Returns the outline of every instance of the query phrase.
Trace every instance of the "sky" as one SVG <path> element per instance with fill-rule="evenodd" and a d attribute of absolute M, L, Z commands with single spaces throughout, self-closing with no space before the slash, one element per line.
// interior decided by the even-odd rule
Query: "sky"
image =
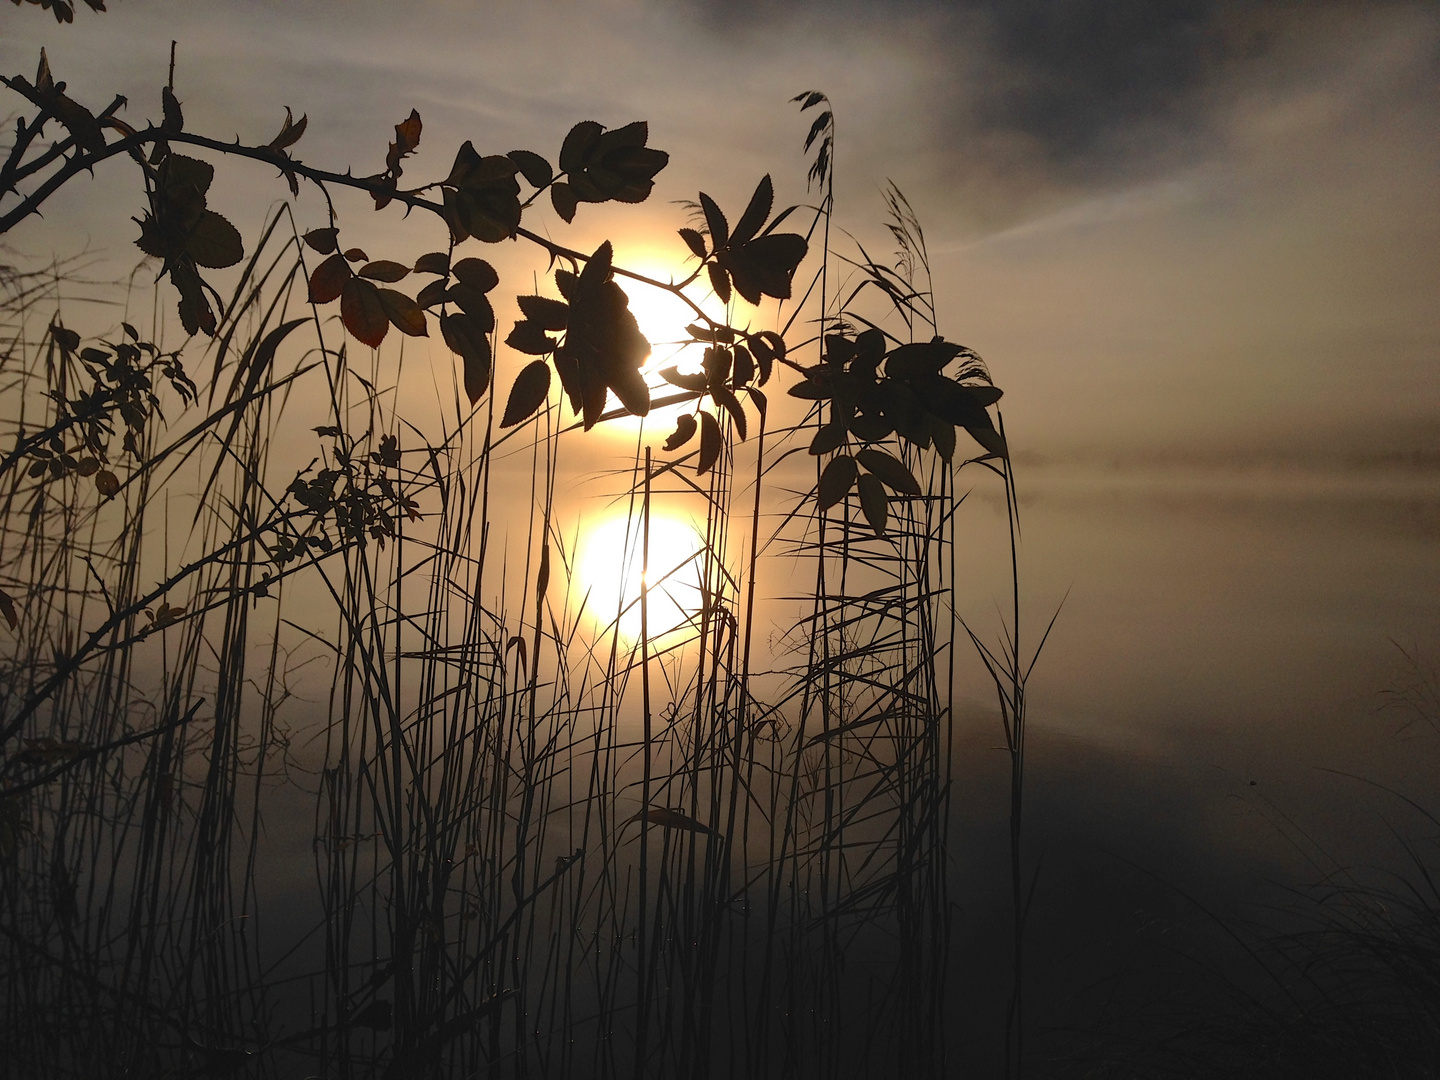
<path fill-rule="evenodd" d="M 277 131 L 287 105 L 310 120 L 296 155 L 313 165 L 379 172 L 391 126 L 416 107 L 427 126 L 410 176 L 440 177 L 464 138 L 486 153 L 527 146 L 553 158 L 566 129 L 585 118 L 613 127 L 642 118 L 672 161 L 645 207 L 586 208 L 570 230 L 546 211 L 532 222 L 579 248 L 613 236 L 621 255 L 655 270 L 681 266 L 681 201 L 704 189 L 737 214 L 761 174 L 774 174 L 779 204 L 807 201 L 802 117 L 789 99 L 802 90 L 823 89 L 835 107 L 837 223 L 874 253 L 889 251 L 880 189 L 892 179 L 917 209 L 931 253 L 942 334 L 980 350 L 1003 389 L 1011 443 L 1042 455 L 1281 455 L 1350 461 L 1435 452 L 1440 438 L 1440 10 L 1431 4 L 1185 0 L 891 0 L 859 3 L 637 0 L 580 3 L 330 2 L 286 3 L 114 0 L 105 16 L 82 9 L 69 27 L 28 5 L 0 10 L 0 70 L 31 74 L 41 45 L 72 95 L 97 107 L 124 92 L 131 122 L 158 115 L 171 38 L 177 41 L 176 85 L 190 129 L 262 143 Z M 139 185 L 119 162 L 110 174 L 80 182 L 6 240 L 23 257 L 91 248 L 130 257 Z M 442 244 L 394 209 L 375 215 L 359 201 L 342 205 L 342 228 L 374 256 L 403 258 Z M 224 170 L 210 201 L 250 235 L 284 187 L 267 168 Z M 497 249 L 481 252 L 530 283 L 534 257 Z M 296 204 L 303 225 L 323 224 L 323 207 L 311 192 Z"/>

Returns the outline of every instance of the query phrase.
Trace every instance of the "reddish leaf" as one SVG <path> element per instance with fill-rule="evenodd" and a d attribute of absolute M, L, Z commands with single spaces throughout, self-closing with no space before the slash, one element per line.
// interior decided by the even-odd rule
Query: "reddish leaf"
<path fill-rule="evenodd" d="M 368 255 L 362 250 L 357 247 L 346 250 L 343 254 L 346 260 L 350 262 L 363 262 L 368 261 Z"/>
<path fill-rule="evenodd" d="M 320 263 L 312 273 L 309 283 L 309 298 L 312 303 L 320 304 L 329 303 L 340 296 L 346 283 L 351 279 L 352 273 L 343 255 L 337 253 L 332 255 Z"/>
<path fill-rule="evenodd" d="M 857 488 L 862 511 L 877 535 L 883 538 L 886 534 L 886 527 L 888 515 L 888 500 L 881 482 L 875 475 L 866 474 L 858 477 Z"/>
<path fill-rule="evenodd" d="M 279 151 L 287 148 L 299 140 L 303 135 L 308 123 L 308 117 L 303 114 L 299 121 L 295 122 L 290 108 L 286 106 L 286 118 L 280 131 L 269 145 L 271 149 Z"/>
<path fill-rule="evenodd" d="M 389 327 L 389 319 L 376 287 L 368 281 L 353 277 L 346 282 L 341 294 L 341 310 L 342 322 L 352 335 L 366 345 L 375 348 L 381 344 Z"/>
<path fill-rule="evenodd" d="M 306 244 L 319 253 L 328 255 L 336 251 L 337 243 L 338 229 L 332 228 L 313 229 L 304 234 L 302 238 Z"/>
<path fill-rule="evenodd" d="M 425 314 L 414 300 L 399 291 L 381 288 L 376 290 L 387 318 L 398 330 L 409 336 L 428 336 L 427 324 Z"/>
<path fill-rule="evenodd" d="M 512 387 L 501 423 L 501 427 L 510 427 L 529 419 L 544 403 L 548 395 L 551 379 L 550 367 L 542 360 L 536 360 L 528 364 L 520 373 Z"/>
<path fill-rule="evenodd" d="M 719 457 L 722 446 L 722 435 L 716 418 L 706 410 L 699 413 L 701 441 L 697 470 L 697 475 L 703 475 L 713 467 Z"/>
<path fill-rule="evenodd" d="M 854 484 L 858 474 L 855 458 L 841 454 L 832 459 L 822 473 L 818 483 L 817 494 L 818 509 L 822 512 L 844 499 Z"/>
<path fill-rule="evenodd" d="M 921 495 L 921 487 L 909 469 L 899 460 L 886 452 L 872 448 L 859 450 L 856 456 L 859 462 L 871 473 L 893 490 L 903 494 L 914 495 Z"/>
<path fill-rule="evenodd" d="M 399 281 L 409 274 L 410 270 L 402 264 L 388 260 L 380 260 L 366 263 L 358 272 L 359 276 L 367 279 L 389 283 Z"/>
<path fill-rule="evenodd" d="M 695 416 L 690 414 L 681 414 L 677 419 L 676 430 L 668 437 L 663 445 L 664 450 L 673 451 L 683 446 L 691 440 L 697 431 L 697 422 Z"/>

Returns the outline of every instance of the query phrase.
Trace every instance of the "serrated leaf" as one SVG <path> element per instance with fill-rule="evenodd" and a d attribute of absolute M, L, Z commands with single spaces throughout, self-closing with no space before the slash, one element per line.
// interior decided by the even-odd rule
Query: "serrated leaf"
<path fill-rule="evenodd" d="M 875 475 L 865 474 L 858 477 L 857 490 L 862 511 L 866 519 L 879 537 L 885 537 L 888 514 L 888 500 L 881 482 Z"/>
<path fill-rule="evenodd" d="M 444 252 L 432 252 L 421 256 L 417 259 L 413 267 L 413 272 L 443 275 L 449 274 L 449 256 Z"/>
<path fill-rule="evenodd" d="M 637 369 L 622 365 L 611 369 L 606 378 L 607 384 L 630 414 L 637 416 L 648 416 L 650 405 L 649 388 L 644 378 Z"/>
<path fill-rule="evenodd" d="M 747 423 L 743 408 L 738 399 L 728 388 L 723 386 L 711 386 L 712 397 L 729 413 L 737 433 L 743 442 L 747 437 Z"/>
<path fill-rule="evenodd" d="M 668 437 L 663 445 L 665 451 L 670 452 L 680 448 L 690 441 L 699 429 L 695 416 L 687 413 L 678 416 L 675 431 Z"/>
<path fill-rule="evenodd" d="M 424 309 L 428 309 L 446 301 L 448 292 L 447 285 L 445 278 L 437 278 L 422 288 L 416 297 L 416 304 Z"/>
<path fill-rule="evenodd" d="M 545 187 L 554 178 L 554 172 L 549 162 L 539 154 L 525 150 L 513 150 L 507 156 L 515 163 L 526 180 L 531 186 L 537 189 Z"/>
<path fill-rule="evenodd" d="M 884 451 L 868 447 L 857 452 L 856 457 L 859 462 L 870 473 L 874 475 L 892 489 L 903 494 L 921 495 L 921 487 L 909 469 L 901 461 Z"/>
<path fill-rule="evenodd" d="M 459 260 L 450 270 L 457 280 L 470 287 L 485 293 L 492 291 L 498 284 L 499 278 L 492 265 L 483 259 L 471 257 Z"/>
<path fill-rule="evenodd" d="M 702 373 L 680 373 L 677 367 L 672 367 L 661 369 L 659 373 L 662 379 L 673 385 L 689 391 L 703 392 L 708 388 L 709 382 L 707 377 Z"/>
<path fill-rule="evenodd" d="M 353 276 L 345 257 L 337 252 L 321 262 L 312 273 L 309 282 L 309 300 L 315 304 L 324 304 L 332 301 L 340 296 L 345 285 Z"/>
<path fill-rule="evenodd" d="M 286 118 L 280 131 L 269 145 L 271 149 L 281 151 L 296 143 L 303 135 L 308 124 L 308 117 L 303 114 L 299 122 L 294 122 L 291 110 L 287 105 L 286 110 Z"/>
<path fill-rule="evenodd" d="M 755 404 L 762 421 L 762 427 L 767 415 L 768 404 L 768 400 L 765 394 L 754 386 L 746 387 L 746 391 L 749 397 Z"/>
<path fill-rule="evenodd" d="M 489 385 L 491 370 L 491 350 L 487 333 L 470 316 L 463 314 L 447 314 L 440 317 L 442 336 L 450 350 L 461 357 L 466 390 L 472 405 L 476 403 Z"/>
<path fill-rule="evenodd" d="M 604 129 L 602 125 L 594 121 L 582 121 L 573 126 L 564 139 L 559 156 L 559 166 L 562 171 L 568 173 L 578 172 L 584 167 L 586 155 Z"/>
<path fill-rule="evenodd" d="M 706 410 L 699 413 L 701 441 L 696 475 L 703 475 L 711 469 L 719 458 L 723 440 L 718 422 L 714 416 Z"/>
<path fill-rule="evenodd" d="M 546 401 L 551 380 L 550 368 L 543 360 L 536 360 L 528 364 L 520 373 L 512 386 L 501 423 L 501 427 L 510 427 L 529 419 Z"/>
<path fill-rule="evenodd" d="M 731 280 L 725 269 L 711 262 L 707 267 L 708 274 L 713 289 L 718 299 L 724 304 L 729 304 L 731 297 Z"/>
<path fill-rule="evenodd" d="M 567 224 L 573 222 L 578 206 L 578 198 L 570 184 L 562 181 L 552 185 L 550 189 L 552 205 L 556 212 Z"/>
<path fill-rule="evenodd" d="M 402 264 L 389 260 L 377 260 L 365 264 L 358 272 L 359 276 L 371 280 L 390 283 L 400 281 L 410 273 L 409 269 Z"/>
<path fill-rule="evenodd" d="M 695 257 L 702 260 L 706 257 L 707 252 L 703 237 L 697 230 L 689 228 L 680 228 L 679 234 Z"/>
<path fill-rule="evenodd" d="M 735 225 L 730 238 L 731 245 L 736 247 L 744 245 L 754 238 L 769 216 L 773 203 L 773 185 L 770 177 L 767 173 L 761 180 L 744 212 Z"/>
<path fill-rule="evenodd" d="M 328 255 L 336 251 L 337 246 L 338 228 L 321 228 L 311 230 L 305 233 L 302 238 L 307 245 L 320 254 Z"/>
<path fill-rule="evenodd" d="M 749 350 L 742 345 L 736 345 L 733 351 L 734 362 L 731 377 L 731 386 L 737 390 L 747 384 L 753 379 L 755 372 L 754 360 Z"/>
<path fill-rule="evenodd" d="M 511 348 L 519 352 L 531 355 L 541 356 L 554 351 L 559 342 L 545 334 L 542 328 L 531 322 L 523 320 L 516 322 L 505 343 Z"/>
<path fill-rule="evenodd" d="M 730 273 L 736 291 L 752 304 L 759 304 L 762 294 L 783 300 L 790 298 L 793 275 L 809 249 L 804 237 L 793 233 L 772 233 L 760 237 L 743 246 L 724 253 L 722 261 Z"/>
<path fill-rule="evenodd" d="M 376 287 L 369 282 L 352 276 L 345 284 L 341 293 L 341 318 L 346 328 L 356 339 L 373 348 L 378 348 L 389 329 L 389 319 Z"/>
<path fill-rule="evenodd" d="M 822 512 L 843 500 L 854 484 L 858 475 L 858 469 L 854 458 L 844 454 L 838 455 L 829 462 L 821 474 L 817 488 L 817 508 Z"/>
<path fill-rule="evenodd" d="M 446 294 L 447 298 L 459 306 L 463 311 L 474 319 L 484 332 L 488 333 L 494 328 L 495 322 L 493 308 L 486 293 L 462 281 L 449 287 Z"/>
<path fill-rule="evenodd" d="M 221 215 L 213 211 L 204 210 L 187 240 L 185 249 L 197 265 L 208 268 L 223 268 L 233 265 L 241 260 L 244 254 L 243 241 L 237 229 Z"/>
<path fill-rule="evenodd" d="M 729 229 L 727 221 L 723 213 L 715 202 L 708 194 L 700 192 L 699 199 L 710 236 L 712 249 L 718 250 L 726 246 L 729 238 Z"/>
<path fill-rule="evenodd" d="M 414 299 L 396 290 L 380 288 L 376 290 L 386 316 L 392 325 L 408 336 L 428 336 L 427 324 L 425 315 Z"/>
<path fill-rule="evenodd" d="M 535 295 L 517 296 L 517 302 L 525 318 L 547 331 L 563 331 L 568 326 L 570 310 L 568 304 L 552 298 Z"/>

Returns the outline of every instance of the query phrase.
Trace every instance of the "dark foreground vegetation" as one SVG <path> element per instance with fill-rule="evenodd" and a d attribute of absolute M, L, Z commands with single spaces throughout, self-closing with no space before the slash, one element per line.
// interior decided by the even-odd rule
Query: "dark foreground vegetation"
<path fill-rule="evenodd" d="M 961 472 L 1002 491 L 1016 553 L 1014 481 L 989 373 L 978 355 L 939 337 L 920 223 L 898 189 L 885 196 L 895 259 L 832 250 L 834 118 L 822 93 L 800 94 L 814 204 L 776 212 L 769 176 L 731 214 L 702 192 L 676 240 L 680 282 L 650 280 L 615 263 L 611 243 L 585 253 L 546 238 L 597 204 L 644 202 L 668 160 L 642 124 L 577 123 L 554 155 L 458 147 L 446 177 L 411 187 L 424 126 L 415 111 L 396 123 L 381 174 L 312 167 L 299 154 L 307 122 L 288 113 L 271 140 L 231 143 L 188 130 L 172 70 L 153 123 L 73 100 L 42 57 L 34 77 L 12 75 L 0 177 L 0 237 L 74 180 L 129 169 L 148 285 L 88 282 L 83 262 L 6 268 L 0 283 L 0 426 L 0 1016 L 9 1076 L 944 1076 L 970 1071 L 947 1039 L 952 919 L 950 844 L 956 644 L 976 650 L 993 681 L 1009 763 L 1009 890 L 1002 1069 L 1117 1075 L 1323 1075 L 1434 1075 L 1440 946 L 1430 860 L 1392 891 L 1336 889 L 1314 933 L 1287 936 L 1264 960 L 1282 988 L 1231 1014 L 1153 1017 L 1084 1051 L 1026 1055 L 1021 950 L 1032 880 L 1021 857 L 1026 681 L 1047 629 L 1020 641 L 1018 560 L 1012 557 L 1004 640 L 994 646 L 966 629 L 953 608 Z M 609 479 L 644 578 L 598 614 L 578 577 L 561 478 L 587 466 L 592 428 L 678 404 L 674 429 L 638 436 L 630 469 Z M 324 218 L 299 222 L 286 204 L 247 240 L 207 199 L 215 168 L 247 170 L 323 194 Z M 636 290 L 661 290 L 689 304 L 694 358 L 650 386 L 639 370 L 651 351 L 629 307 Z M 434 336 L 453 358 L 444 400 L 419 416 L 396 409 L 406 348 Z M 407 210 L 432 251 L 402 263 L 363 251 L 365 208 Z M 501 326 L 503 285 L 484 248 L 505 240 L 533 246 L 542 283 Z M 679 511 L 700 524 L 697 553 L 663 566 L 650 541 L 655 516 Z M 783 564 L 797 617 L 777 629 L 759 581 Z M 679 619 L 656 625 L 654 594 L 680 596 Z"/>

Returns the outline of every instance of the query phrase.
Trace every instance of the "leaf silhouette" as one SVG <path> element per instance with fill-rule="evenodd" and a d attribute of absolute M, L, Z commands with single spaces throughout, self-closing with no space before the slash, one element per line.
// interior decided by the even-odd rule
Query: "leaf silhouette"
<path fill-rule="evenodd" d="M 366 279 L 390 283 L 400 281 L 410 273 L 410 269 L 400 263 L 388 260 L 380 260 L 366 263 L 358 272 L 359 276 Z"/>
<path fill-rule="evenodd" d="M 428 336 L 426 318 L 423 311 L 412 298 L 396 290 L 388 289 L 376 289 L 384 313 L 392 325 L 408 336 Z"/>
<path fill-rule="evenodd" d="M 699 413 L 701 439 L 699 456 L 697 464 L 697 475 L 704 475 L 712 468 L 718 459 L 722 446 L 722 435 L 716 418 L 706 410 Z"/>
<path fill-rule="evenodd" d="M 662 447 L 668 452 L 676 450 L 688 443 L 695 435 L 698 427 L 695 415 L 686 413 L 678 416 L 675 430 L 666 440 Z"/>
<path fill-rule="evenodd" d="M 310 276 L 310 304 L 324 304 L 337 299 L 352 276 L 346 257 L 338 252 L 314 268 Z"/>
<path fill-rule="evenodd" d="M 891 489 L 903 494 L 916 495 L 921 494 L 921 487 L 911 472 L 902 462 L 886 452 L 871 447 L 857 452 L 856 457 L 859 463 Z"/>
<path fill-rule="evenodd" d="M 449 256 L 443 252 L 432 252 L 421 256 L 417 259 L 413 267 L 413 272 L 443 275 L 449 274 Z"/>
<path fill-rule="evenodd" d="M 720 257 L 721 265 L 729 271 L 736 291 L 752 304 L 758 304 L 763 294 L 782 300 L 790 298 L 793 275 L 809 249 L 804 237 L 791 233 L 771 233 L 759 237 L 740 247 L 724 252 Z"/>
<path fill-rule="evenodd" d="M 730 244 L 737 247 L 744 245 L 754 238 L 769 217 L 773 204 L 773 186 L 771 178 L 768 174 L 763 177 L 741 217 L 736 223 L 730 238 Z"/>
<path fill-rule="evenodd" d="M 506 155 L 514 162 L 521 173 L 532 187 L 539 189 L 550 183 L 555 174 L 549 162 L 539 154 L 525 150 L 513 150 Z"/>
<path fill-rule="evenodd" d="M 716 251 L 726 246 L 729 240 L 729 229 L 727 221 L 723 213 L 713 199 L 707 193 L 699 192 L 699 199 L 710 236 L 712 246 Z"/>
<path fill-rule="evenodd" d="M 488 387 L 491 373 L 491 350 L 486 331 L 482 330 L 470 316 L 463 314 L 447 314 L 440 317 L 441 333 L 448 347 L 461 357 L 465 388 L 472 406 L 478 401 Z"/>
<path fill-rule="evenodd" d="M 528 364 L 520 373 L 512 386 L 501 423 L 501 427 L 510 427 L 529 419 L 544 403 L 548 395 L 551 379 L 550 367 L 541 359 Z"/>
<path fill-rule="evenodd" d="M 338 230 L 334 228 L 321 228 L 308 231 L 302 237 L 305 243 L 318 253 L 327 255 L 336 251 L 337 245 Z"/>
<path fill-rule="evenodd" d="M 670 829 L 678 829 L 703 834 L 713 835 L 712 829 L 680 812 L 665 807 L 652 807 L 637 816 L 636 820 L 645 819 L 651 824 Z"/>
<path fill-rule="evenodd" d="M 847 433 L 844 426 L 831 423 L 818 429 L 809 446 L 809 454 L 819 456 L 832 452 L 842 446 L 846 442 Z"/>
<path fill-rule="evenodd" d="M 383 340 L 389 327 L 389 319 L 376 287 L 368 281 L 352 277 L 345 284 L 341 293 L 341 314 L 343 324 L 354 337 L 372 348 L 378 347 Z"/>
<path fill-rule="evenodd" d="M 857 488 L 859 499 L 864 516 L 879 537 L 885 537 L 888 514 L 888 500 L 880 479 L 873 475 L 867 474 L 858 477 Z"/>
<path fill-rule="evenodd" d="M 817 504 L 821 512 L 838 503 L 848 494 L 857 479 L 858 471 L 855 459 L 847 455 L 841 454 L 832 459 L 827 465 L 820 476 L 817 489 Z"/>
<path fill-rule="evenodd" d="M 679 234 L 696 258 L 703 260 L 707 253 L 704 240 L 700 233 L 694 229 L 688 228 L 679 229 Z"/>
<path fill-rule="evenodd" d="M 480 258 L 469 257 L 457 261 L 450 270 L 458 281 L 483 293 L 491 292 L 499 283 L 498 275 L 491 264 Z"/>

